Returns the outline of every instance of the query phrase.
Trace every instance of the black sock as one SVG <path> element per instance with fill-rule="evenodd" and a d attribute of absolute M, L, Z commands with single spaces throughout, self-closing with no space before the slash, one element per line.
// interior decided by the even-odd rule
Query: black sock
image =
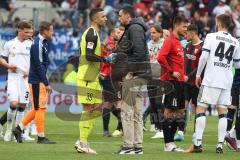
<path fill-rule="evenodd" d="M 118 120 L 118 124 L 116 129 L 120 131 L 124 128 L 122 128 L 121 115 L 120 116 L 121 112 L 121 109 L 120 108 L 116 108 L 112 110 L 112 112 L 114 115 Z"/>
<path fill-rule="evenodd" d="M 227 131 L 230 131 L 231 130 L 234 119 L 234 114 L 235 116 L 236 109 L 228 108 L 227 119 Z"/>
<path fill-rule="evenodd" d="M 155 114 L 154 113 L 150 113 L 150 121 L 151 125 L 155 124 Z"/>
<path fill-rule="evenodd" d="M 0 119 L 0 124 L 3 126 L 7 121 L 7 112 L 5 112 Z"/>
<path fill-rule="evenodd" d="M 157 126 L 158 130 L 163 130 L 163 126 L 164 116 L 162 110 L 159 109 L 157 112 L 157 119 L 158 125 Z"/>
<path fill-rule="evenodd" d="M 143 114 L 143 122 L 144 126 L 145 126 L 147 118 L 147 116 L 148 116 L 150 112 L 149 113 L 150 109 L 149 108 L 151 107 L 148 107 Z"/>
<path fill-rule="evenodd" d="M 104 131 L 109 131 L 109 127 L 110 115 L 110 111 L 112 110 L 105 108 L 104 107 L 102 115 L 103 121 L 103 127 Z"/>
<path fill-rule="evenodd" d="M 172 130 L 171 134 L 172 132 L 171 137 L 171 141 L 174 142 L 174 137 L 176 132 L 179 125 L 177 121 L 175 120 L 173 120 L 172 123 Z"/>
<path fill-rule="evenodd" d="M 124 130 L 123 129 L 122 126 L 122 122 L 120 121 L 118 121 L 118 124 L 116 129 L 120 131 Z"/>
<path fill-rule="evenodd" d="M 173 142 L 172 137 L 172 124 L 173 120 L 169 118 L 166 119 L 165 117 L 164 121 L 163 126 L 164 140 L 165 144 L 168 143 Z"/>
<path fill-rule="evenodd" d="M 185 128 L 185 119 L 183 118 L 178 118 L 176 121 L 176 122 L 178 125 L 178 130 L 184 132 Z"/>
<path fill-rule="evenodd" d="M 236 135 L 237 140 L 240 140 L 240 108 L 238 108 L 238 110 L 235 123 Z"/>

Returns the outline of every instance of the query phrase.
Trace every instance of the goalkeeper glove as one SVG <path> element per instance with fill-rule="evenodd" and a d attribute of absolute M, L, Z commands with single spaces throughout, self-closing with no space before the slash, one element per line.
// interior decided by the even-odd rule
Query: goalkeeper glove
<path fill-rule="evenodd" d="M 117 59 L 116 58 L 117 53 L 112 53 L 108 56 L 105 56 L 104 58 L 104 62 L 106 62 L 115 63 L 113 62 Z"/>

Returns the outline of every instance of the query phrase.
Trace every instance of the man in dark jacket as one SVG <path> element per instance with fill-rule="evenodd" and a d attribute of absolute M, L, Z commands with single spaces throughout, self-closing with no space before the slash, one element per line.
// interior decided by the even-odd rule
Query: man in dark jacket
<path fill-rule="evenodd" d="M 122 90 L 121 116 L 121 118 L 123 127 L 124 141 L 121 149 L 115 153 L 120 154 L 143 154 L 142 144 L 143 142 L 143 132 L 142 109 L 142 97 L 141 93 L 143 89 L 143 85 L 147 84 L 146 76 L 148 76 L 150 71 L 149 62 L 146 40 L 145 33 L 147 31 L 147 27 L 141 19 L 135 18 L 134 9 L 128 6 L 121 9 L 119 13 L 119 19 L 121 23 L 125 28 L 125 31 L 119 42 L 119 47 L 117 51 L 119 53 L 121 52 L 126 54 L 128 59 L 127 68 L 127 74 L 123 77 Z"/>

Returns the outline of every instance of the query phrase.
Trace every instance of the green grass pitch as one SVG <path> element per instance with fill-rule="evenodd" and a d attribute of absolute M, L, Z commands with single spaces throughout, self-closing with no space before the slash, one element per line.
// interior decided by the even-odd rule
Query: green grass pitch
<path fill-rule="evenodd" d="M 163 140 L 157 139 L 150 139 L 155 134 L 148 131 L 144 133 L 144 155 L 113 155 L 112 153 L 118 150 L 121 144 L 122 138 L 116 138 L 102 137 L 102 119 L 98 118 L 97 122 L 91 135 L 89 139 L 92 148 L 96 149 L 98 153 L 97 155 L 88 155 L 78 154 L 74 148 L 74 144 L 77 139 L 79 135 L 78 122 L 72 122 L 62 121 L 57 118 L 54 113 L 47 113 L 46 122 L 46 134 L 49 139 L 54 140 L 58 143 L 54 145 L 40 145 L 35 143 L 29 143 L 17 144 L 13 142 L 6 143 L 1 138 L 0 143 L 0 160 L 79 160 L 103 160 L 110 159 L 108 160 L 117 159 L 132 160 L 136 159 L 149 160 L 239 160 L 240 153 L 235 152 L 228 149 L 226 145 L 224 148 L 225 153 L 221 155 L 215 154 L 215 147 L 217 140 L 217 117 L 207 117 L 207 125 L 204 136 L 203 144 L 204 152 L 200 154 L 173 153 L 165 152 L 163 150 Z M 184 142 L 176 143 L 183 148 L 187 148 L 191 143 L 191 138 L 193 127 L 193 121 L 188 121 L 188 127 Z M 111 131 L 114 131 L 116 124 L 116 120 L 112 115 L 110 125 Z M 4 114 L 1 111 L 0 115 Z"/>

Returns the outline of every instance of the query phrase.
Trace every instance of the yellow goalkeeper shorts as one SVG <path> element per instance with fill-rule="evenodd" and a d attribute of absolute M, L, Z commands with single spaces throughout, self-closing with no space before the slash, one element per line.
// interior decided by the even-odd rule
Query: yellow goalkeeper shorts
<path fill-rule="evenodd" d="M 102 103 L 102 89 L 99 81 L 90 82 L 79 79 L 77 81 L 78 87 L 77 92 L 78 90 L 78 102 L 82 104 L 98 104 Z"/>

